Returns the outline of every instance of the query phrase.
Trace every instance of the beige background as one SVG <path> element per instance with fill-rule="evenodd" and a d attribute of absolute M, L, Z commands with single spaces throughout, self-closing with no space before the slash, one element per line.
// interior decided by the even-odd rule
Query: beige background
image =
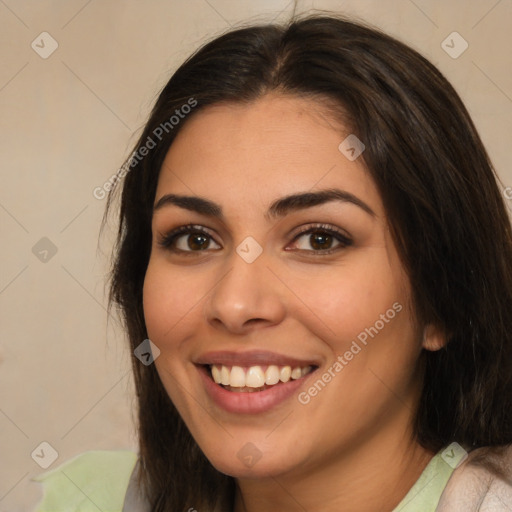
<path fill-rule="evenodd" d="M 128 351 L 115 319 L 107 323 L 104 282 L 110 248 L 109 231 L 98 246 L 99 227 L 106 200 L 97 200 L 91 192 L 117 171 L 139 132 L 155 96 L 178 64 L 202 42 L 245 20 L 286 20 L 293 6 L 288 0 L 153 0 L 149 1 L 91 0 L 54 1 L 0 0 L 0 150 L 1 158 L 0 219 L 2 256 L 0 279 L 0 512 L 30 510 L 40 497 L 41 489 L 29 479 L 42 471 L 30 455 L 45 440 L 59 453 L 51 468 L 87 449 L 136 448 L 131 412 L 133 403 Z M 454 85 L 469 108 L 505 186 L 512 186 L 511 145 L 512 121 L 512 0 L 477 0 L 299 1 L 299 13 L 313 8 L 330 9 L 364 19 L 399 37 L 433 61 Z M 457 60 L 446 54 L 440 43 L 457 30 L 470 46 Z M 32 40 L 42 46 L 40 34 L 46 30 L 58 43 L 57 50 L 45 60 L 31 48 Z M 57 247 L 57 254 L 44 256 L 44 241 L 35 255 L 31 249 L 45 236 Z"/>

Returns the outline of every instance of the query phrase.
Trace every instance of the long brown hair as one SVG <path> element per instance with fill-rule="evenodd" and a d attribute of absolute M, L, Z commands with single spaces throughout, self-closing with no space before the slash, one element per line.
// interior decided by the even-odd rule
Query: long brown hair
<path fill-rule="evenodd" d="M 138 158 L 129 160 L 122 188 L 119 229 L 111 282 L 111 302 L 121 307 L 132 351 L 147 337 L 142 304 L 143 282 L 150 254 L 152 210 L 160 168 L 172 142 L 187 120 L 209 105 L 221 102 L 251 102 L 271 91 L 316 99 L 320 105 L 325 104 L 366 146 L 363 159 L 381 195 L 398 252 L 411 282 L 415 312 L 419 323 L 440 325 L 450 336 L 446 347 L 436 352 L 423 351 L 424 386 L 415 422 L 415 434 L 420 445 L 435 452 L 453 440 L 471 448 L 501 446 L 512 442 L 512 229 L 491 163 L 467 111 L 454 89 L 436 68 L 414 50 L 375 29 L 334 16 L 321 15 L 296 19 L 285 25 L 262 25 L 230 31 L 203 46 L 174 73 L 158 98 L 134 151 Z M 155 511 L 183 511 L 193 506 L 205 510 L 220 506 L 231 509 L 235 480 L 217 471 L 201 452 L 168 396 L 153 365 L 145 366 L 134 357 L 133 362 L 138 409 L 141 486 Z M 192 99 L 198 103 L 176 126 L 169 127 L 170 117 Z M 165 122 L 168 128 L 160 133 L 155 147 L 142 157 L 139 151 Z"/>

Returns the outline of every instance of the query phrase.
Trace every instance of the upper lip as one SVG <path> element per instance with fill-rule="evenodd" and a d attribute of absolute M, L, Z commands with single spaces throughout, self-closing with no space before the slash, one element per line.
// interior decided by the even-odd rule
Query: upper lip
<path fill-rule="evenodd" d="M 247 366 L 270 365 L 299 367 L 314 366 L 319 366 L 319 362 L 314 359 L 299 359 L 295 357 L 268 351 L 253 350 L 253 351 L 238 352 L 232 351 L 214 351 L 205 353 L 196 359 L 196 364 L 205 365 L 217 364 L 227 366 Z"/>

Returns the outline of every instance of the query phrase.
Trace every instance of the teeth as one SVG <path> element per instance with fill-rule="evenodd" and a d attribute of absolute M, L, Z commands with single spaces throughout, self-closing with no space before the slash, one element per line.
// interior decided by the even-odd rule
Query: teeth
<path fill-rule="evenodd" d="M 270 365 L 267 369 L 265 373 L 265 384 L 268 385 L 273 385 L 278 383 L 280 379 L 280 374 L 278 366 L 274 365 Z"/>
<path fill-rule="evenodd" d="M 265 375 L 260 366 L 254 366 L 249 368 L 245 376 L 245 385 L 249 387 L 254 388 L 262 387 L 265 383 L 266 379 L 265 380 Z"/>
<path fill-rule="evenodd" d="M 222 371 L 218 369 L 217 366 L 213 365 L 211 368 L 212 376 L 215 383 L 220 384 L 222 381 L 221 372 Z"/>
<path fill-rule="evenodd" d="M 233 366 L 231 370 L 230 377 L 230 381 L 229 385 L 235 387 L 245 387 L 246 385 L 246 378 L 245 373 L 242 367 L 237 366 Z"/>
<path fill-rule="evenodd" d="M 228 367 L 223 365 L 211 365 L 210 368 L 212 377 L 215 383 L 234 388 L 261 388 L 265 386 L 275 385 L 280 382 L 287 383 L 290 379 L 294 380 L 299 379 L 311 372 L 313 368 L 311 366 L 299 367 L 284 366 L 280 367 L 276 365 L 269 365 L 265 371 L 259 366 L 251 366 L 246 370 L 239 366 Z"/>
<path fill-rule="evenodd" d="M 301 368 L 299 367 L 297 367 L 293 369 L 291 373 L 291 378 L 293 379 L 297 379 L 301 378 L 302 374 Z"/>
<path fill-rule="evenodd" d="M 230 371 L 227 367 L 223 366 L 221 368 L 221 384 L 224 385 L 229 385 L 230 383 Z"/>
<path fill-rule="evenodd" d="M 309 366 L 302 368 L 301 371 L 302 376 L 304 376 L 311 372 L 312 368 L 311 366 Z"/>
<path fill-rule="evenodd" d="M 289 366 L 284 366 L 286 367 L 282 367 L 280 371 L 280 380 L 285 383 L 289 381 L 291 376 L 291 367 Z"/>

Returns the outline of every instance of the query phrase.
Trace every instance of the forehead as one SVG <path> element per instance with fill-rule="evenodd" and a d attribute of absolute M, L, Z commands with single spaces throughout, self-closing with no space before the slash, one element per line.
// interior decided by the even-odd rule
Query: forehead
<path fill-rule="evenodd" d="M 186 121 L 173 143 L 166 157 L 160 173 L 156 198 L 169 192 L 207 197 L 221 204 L 262 206 L 281 196 L 327 188 L 341 188 L 369 202 L 378 215 L 383 214 L 379 194 L 361 159 L 350 161 L 338 147 L 350 133 L 320 102 L 302 98 L 270 94 L 250 103 L 229 103 L 207 107 Z"/>

